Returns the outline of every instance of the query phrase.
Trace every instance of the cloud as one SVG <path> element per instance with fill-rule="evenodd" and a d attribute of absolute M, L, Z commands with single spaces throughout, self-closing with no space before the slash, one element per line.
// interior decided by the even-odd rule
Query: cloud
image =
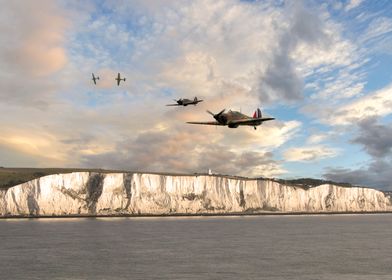
<path fill-rule="evenodd" d="M 290 101 L 299 100 L 303 98 L 303 82 L 299 72 L 296 70 L 297 62 L 294 58 L 299 58 L 298 47 L 320 49 L 324 49 L 328 45 L 329 39 L 325 32 L 324 27 L 319 17 L 305 8 L 302 3 L 297 2 L 288 6 L 287 10 L 288 20 L 281 19 L 285 24 L 280 25 L 286 27 L 274 31 L 281 36 L 277 38 L 277 44 L 269 50 L 271 54 L 267 60 L 267 67 L 264 72 L 260 74 L 256 89 L 260 96 L 260 100 L 264 102 L 272 100 L 282 99 Z"/>
<path fill-rule="evenodd" d="M 330 82 L 326 82 L 323 89 L 317 92 L 317 94 L 313 95 L 312 98 L 325 99 L 334 98 L 335 100 L 340 99 L 345 99 L 354 97 L 359 96 L 362 92 L 366 83 L 362 81 L 364 78 L 364 74 L 360 75 L 356 73 L 355 74 L 351 73 L 345 73 L 342 71 L 337 77 Z"/>
<path fill-rule="evenodd" d="M 307 141 L 307 143 L 312 144 L 316 144 L 322 142 L 326 139 L 331 136 L 327 133 L 317 133 L 319 134 L 314 134 L 309 137 Z"/>
<path fill-rule="evenodd" d="M 132 92 L 138 91 L 146 94 L 157 93 L 163 86 L 185 95 L 199 95 L 210 98 L 225 97 L 226 85 L 240 86 L 245 90 L 249 102 L 260 102 L 264 105 L 279 100 L 279 102 L 292 102 L 303 98 L 303 84 L 302 69 L 309 71 L 318 67 L 334 67 L 351 63 L 352 45 L 339 37 L 340 32 L 334 25 L 327 21 L 320 10 L 308 10 L 302 3 L 287 4 L 282 8 L 264 3 L 243 3 L 236 1 L 220 1 L 174 2 L 166 2 L 162 5 L 153 5 L 149 2 L 135 1 L 130 4 L 126 2 L 116 3 L 108 2 L 104 5 L 110 12 L 87 23 L 89 28 L 82 30 L 76 37 L 82 40 L 74 51 L 85 53 L 87 48 L 88 57 L 95 56 L 104 67 L 121 65 L 130 77 L 136 77 L 137 86 L 133 86 Z M 106 38 L 104 34 L 113 34 L 114 38 Z M 129 45 L 128 50 L 123 45 Z"/>
<path fill-rule="evenodd" d="M 392 129 L 391 124 L 385 125 L 378 124 L 376 118 L 368 118 L 358 123 L 359 129 L 359 134 L 351 141 L 354 143 L 361 144 L 364 148 L 367 153 L 373 157 L 378 158 L 383 158 L 390 155 L 392 147 Z"/>
<path fill-rule="evenodd" d="M 378 17 L 374 19 L 373 19 L 363 34 L 360 38 L 360 43 L 365 43 L 370 40 L 379 39 L 392 31 L 392 19 L 388 17 Z"/>
<path fill-rule="evenodd" d="M 33 162 L 37 163 L 40 161 L 46 161 L 47 163 L 58 164 L 64 163 L 67 156 L 66 151 L 59 149 L 57 149 L 57 145 L 52 145 L 52 142 L 56 142 L 57 140 L 54 135 L 28 132 L 29 133 L 4 131 L 6 136 L 0 136 L 0 149 L 8 150 L 8 154 L 24 155 L 22 158 L 22 162 L 23 160 L 37 158 Z M 9 164 L 7 161 L 2 164 Z"/>
<path fill-rule="evenodd" d="M 326 147 L 322 146 L 310 146 L 312 147 L 296 148 L 291 148 L 286 150 L 283 154 L 285 160 L 290 161 L 315 161 L 320 160 L 326 158 L 334 157 L 338 155 L 338 150 L 336 149 Z"/>
<path fill-rule="evenodd" d="M 8 44 L 2 45 L 2 54 L 3 61 L 12 72 L 16 70 L 21 73 L 33 76 L 46 76 L 61 69 L 64 65 L 66 61 L 65 51 L 62 45 L 65 39 L 63 34 L 69 23 L 67 21 L 59 8 L 55 5 L 53 1 L 40 1 L 41 6 L 39 10 L 35 8 L 37 3 L 14 1 L 1 6 L 3 11 L 0 15 L 0 19 L 2 22 L 2 33 L 7 35 Z M 12 15 L 18 14 L 17 18 Z"/>
<path fill-rule="evenodd" d="M 359 48 L 353 42 L 343 37 L 344 26 L 332 20 L 329 13 L 322 7 L 315 13 L 309 15 L 307 10 L 302 7 L 302 12 L 298 13 L 297 20 L 301 24 L 293 25 L 293 35 L 298 33 L 298 38 L 295 42 L 295 48 L 292 49 L 290 56 L 295 62 L 296 72 L 306 82 L 305 87 L 311 94 L 311 98 L 317 100 L 317 102 L 332 98 L 334 100 L 353 97 L 360 94 L 365 84 L 365 73 L 359 69 L 368 61 L 361 53 Z"/>
<path fill-rule="evenodd" d="M 384 88 L 361 97 L 357 98 L 343 106 L 333 106 L 329 107 L 324 104 L 321 106 L 313 105 L 307 109 L 312 110 L 314 114 L 320 118 L 323 123 L 335 126 L 333 130 L 342 132 L 346 135 L 352 132 L 358 134 L 349 141 L 354 144 L 360 144 L 363 148 L 372 158 L 369 163 L 364 163 L 364 166 L 356 168 L 338 167 L 330 167 L 325 170 L 323 177 L 330 180 L 385 189 L 392 188 L 390 183 L 391 177 L 388 171 L 391 167 L 392 132 L 390 128 L 390 124 L 380 124 L 377 119 L 389 115 L 392 111 L 391 101 L 392 95 L 392 87 L 389 85 Z M 357 132 L 354 128 L 358 128 Z"/>
<path fill-rule="evenodd" d="M 367 95 L 361 98 L 359 98 L 346 105 L 339 107 L 334 113 L 327 116 L 326 122 L 335 125 L 346 125 L 354 123 L 365 119 L 370 117 L 374 117 L 385 116 L 392 113 L 392 86 L 390 85 L 386 87 L 373 93 Z"/>
<path fill-rule="evenodd" d="M 356 169 L 352 168 L 328 168 L 323 175 L 324 178 L 340 182 L 347 182 L 354 184 L 392 190 L 392 176 L 390 171 L 392 167 L 392 159 L 391 155 L 392 145 L 392 129 L 390 123 L 385 125 L 379 124 L 376 118 L 373 117 L 362 120 L 358 123 L 358 135 L 352 139 L 352 143 L 363 145 L 364 150 L 373 158 L 367 166 L 360 167 Z"/>
<path fill-rule="evenodd" d="M 138 122 L 138 117 L 126 116 L 129 121 L 119 124 L 115 117 L 102 127 L 107 127 L 111 123 L 120 125 L 119 129 L 125 131 L 128 127 L 131 133 L 124 133 L 119 139 L 117 128 L 106 130 L 102 136 L 97 132 L 87 138 L 80 139 L 77 134 L 83 131 L 74 131 L 74 137 L 66 140 L 69 146 L 74 146 L 73 154 L 79 157 L 81 166 L 86 167 L 92 166 L 96 167 L 132 170 L 191 172 L 202 172 L 210 168 L 217 172 L 228 174 L 235 174 L 247 176 L 276 176 L 285 172 L 281 163 L 273 159 L 273 155 L 270 151 L 282 145 L 294 137 L 301 125 L 299 122 L 293 121 L 285 122 L 273 121 L 265 123 L 256 130 L 251 127 L 240 127 L 236 129 L 230 129 L 226 127 L 211 127 L 186 124 L 185 121 L 198 120 L 209 120 L 209 115 L 198 109 L 200 104 L 196 107 L 185 107 L 173 108 L 167 107 L 167 112 L 163 115 L 152 115 L 150 120 L 145 119 L 143 123 Z M 75 120 L 72 122 L 83 124 L 101 122 L 94 118 L 101 116 L 99 112 L 91 116 L 81 115 L 82 122 Z M 144 116 L 146 111 L 152 111 L 147 103 L 131 113 L 136 116 Z M 120 107 L 118 117 L 122 115 Z M 93 143 L 100 144 L 94 147 Z M 102 112 L 106 112 L 103 107 Z M 89 128 L 86 132 L 91 132 Z"/>
<path fill-rule="evenodd" d="M 116 30 L 124 26 L 121 21 L 136 28 L 128 31 L 122 38 L 126 37 L 132 51 L 132 64 L 142 67 L 156 77 L 153 82 L 171 87 L 180 92 L 197 93 L 204 96 L 220 94 L 219 85 L 223 83 L 240 84 L 248 89 L 248 95 L 265 104 L 278 100 L 282 102 L 292 102 L 303 98 L 303 81 L 302 72 L 297 70 L 304 68 L 308 69 L 321 66 L 350 64 L 351 45 L 338 36 L 339 32 L 332 24 L 327 24 L 320 11 L 309 10 L 301 3 L 288 4 L 281 8 L 264 3 L 243 3 L 236 1 L 219 1 L 175 2 L 166 2 L 162 6 L 136 1 L 131 5 L 127 3 L 107 5 L 116 12 L 116 18 L 108 16 L 102 20 L 108 24 L 101 24 L 101 34 L 111 33 L 108 26 L 112 25 Z M 123 58 L 129 56 L 124 50 Z M 107 56 L 103 50 L 100 57 Z M 117 46 L 117 40 L 110 40 Z M 136 29 L 144 32 L 135 32 Z"/>
<path fill-rule="evenodd" d="M 58 88 L 52 75 L 61 70 L 65 65 L 67 61 L 66 52 L 63 45 L 65 40 L 65 31 L 69 24 L 64 14 L 54 1 L 27 2 L 23 1 L 11 1 L 13 2 L 2 3 L 2 8 L 0 12 L 0 32 L 8 39 L 0 44 L 0 59 L 2 62 L 0 65 L 0 94 L 1 102 L 22 106 L 30 106 L 42 108 L 47 106 Z"/>
<path fill-rule="evenodd" d="M 221 138 L 213 136 L 206 138 L 204 134 L 190 128 L 186 128 L 174 131 L 172 127 L 170 130 L 146 132 L 138 135 L 135 139 L 127 139 L 118 143 L 113 151 L 96 155 L 84 155 L 82 159 L 82 163 L 88 166 L 103 167 L 109 167 L 118 169 L 158 171 L 164 172 L 169 170 L 173 170 L 190 173 L 197 172 L 205 172 L 209 169 L 219 173 L 236 175 L 255 176 L 272 176 L 281 174 L 285 172 L 282 168 L 280 163 L 273 159 L 273 153 L 253 151 L 255 152 L 242 152 L 232 148 L 231 146 L 220 143 Z"/>
<path fill-rule="evenodd" d="M 363 0 L 350 0 L 345 7 L 345 11 L 348 11 L 353 9 L 357 7 L 361 4 Z"/>
<path fill-rule="evenodd" d="M 236 145 L 236 149 L 241 150 L 249 150 L 253 149 L 258 150 L 275 149 L 281 146 L 290 140 L 294 138 L 301 128 L 301 123 L 297 121 L 282 122 L 278 120 L 267 122 L 264 123 L 255 130 L 251 127 L 240 127 L 236 129 L 229 129 L 229 132 L 227 133 L 227 137 L 223 137 L 222 142 L 231 145 L 231 146 Z"/>
<path fill-rule="evenodd" d="M 392 191 L 392 174 L 390 171 L 392 167 L 392 162 L 387 160 L 379 159 L 371 162 L 368 167 L 364 167 L 356 169 L 344 168 L 331 168 L 327 169 L 323 176 L 325 179 L 330 180 L 337 182 L 348 182 L 355 185 L 374 187 L 375 188 Z"/>

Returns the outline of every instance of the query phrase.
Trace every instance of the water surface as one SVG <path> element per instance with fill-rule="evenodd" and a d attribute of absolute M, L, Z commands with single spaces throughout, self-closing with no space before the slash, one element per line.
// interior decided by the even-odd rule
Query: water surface
<path fill-rule="evenodd" d="M 306 279 L 392 279 L 392 214 L 375 215 L 259 216 L 223 217 L 174 217 L 152 218 L 115 218 L 27 219 L 0 220 L 0 279 L 275 279 Z"/>

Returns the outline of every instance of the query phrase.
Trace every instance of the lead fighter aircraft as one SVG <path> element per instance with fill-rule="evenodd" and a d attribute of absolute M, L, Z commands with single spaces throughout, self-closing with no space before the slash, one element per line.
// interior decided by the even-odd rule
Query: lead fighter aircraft
<path fill-rule="evenodd" d="M 262 125 L 261 124 L 266 121 L 273 120 L 276 118 L 263 118 L 261 111 L 259 108 L 254 112 L 253 117 L 250 117 L 237 111 L 228 110 L 225 114 L 225 109 L 216 114 L 214 114 L 207 110 L 207 112 L 213 116 L 216 121 L 208 122 L 188 122 L 186 123 L 193 124 L 208 125 L 227 126 L 230 128 L 236 128 L 241 125 L 252 126 L 256 129 L 256 126 Z"/>

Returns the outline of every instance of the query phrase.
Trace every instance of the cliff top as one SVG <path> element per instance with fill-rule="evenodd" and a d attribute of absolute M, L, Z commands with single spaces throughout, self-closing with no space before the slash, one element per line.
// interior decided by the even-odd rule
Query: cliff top
<path fill-rule="evenodd" d="M 72 168 L 10 168 L 0 167 L 0 189 L 5 189 L 41 177 L 54 174 L 60 174 L 76 172 L 88 172 L 111 173 L 142 173 L 162 175 L 181 176 L 218 176 L 232 179 L 253 180 L 257 179 L 260 180 L 271 180 L 283 184 L 306 189 L 324 184 L 332 184 L 344 187 L 358 187 L 360 186 L 355 186 L 348 183 L 338 183 L 325 180 L 308 178 L 304 178 L 289 180 L 272 178 L 274 179 L 260 177 L 254 178 L 217 174 L 210 175 L 206 173 L 195 173 L 191 174 L 177 173 L 149 172 L 116 170 L 94 169 Z"/>
<path fill-rule="evenodd" d="M 300 178 L 298 179 L 293 179 L 289 180 L 281 179 L 272 179 L 272 180 L 282 184 L 296 186 L 296 187 L 300 187 L 306 189 L 308 189 L 312 187 L 316 187 L 320 185 L 327 184 L 331 184 L 343 187 L 358 187 L 367 188 L 364 186 L 353 185 L 349 183 L 340 182 L 336 182 L 328 180 L 315 179 L 311 178 Z"/>
<path fill-rule="evenodd" d="M 181 176 L 199 176 L 210 175 L 206 173 L 197 173 L 189 174 L 169 172 L 153 172 L 133 171 L 117 170 L 95 169 L 73 168 L 12 168 L 0 167 L 0 189 L 3 188 L 3 189 L 27 182 L 34 179 L 45 176 L 55 174 L 62 174 L 76 172 L 87 172 L 110 173 L 141 173 L 162 175 Z M 250 178 L 238 176 L 232 176 L 219 174 L 215 174 L 211 176 L 218 176 L 235 179 L 253 180 L 256 178 Z"/>
<path fill-rule="evenodd" d="M 86 169 L 64 168 L 10 168 L 0 167 L 0 188 L 7 188 L 41 177 L 54 174 L 68 173 L 77 172 L 103 172 L 101 173 L 118 172 L 116 171 L 111 171 L 100 169 Z"/>

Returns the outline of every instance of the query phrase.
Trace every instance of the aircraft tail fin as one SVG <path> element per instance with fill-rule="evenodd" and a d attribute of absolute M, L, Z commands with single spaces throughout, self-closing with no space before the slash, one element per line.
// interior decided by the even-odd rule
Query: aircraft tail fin
<path fill-rule="evenodd" d="M 197 97 L 194 97 L 194 101 L 198 101 Z"/>
<path fill-rule="evenodd" d="M 262 118 L 262 113 L 260 109 L 261 108 L 256 108 L 258 109 L 254 112 L 253 117 L 254 118 Z"/>

